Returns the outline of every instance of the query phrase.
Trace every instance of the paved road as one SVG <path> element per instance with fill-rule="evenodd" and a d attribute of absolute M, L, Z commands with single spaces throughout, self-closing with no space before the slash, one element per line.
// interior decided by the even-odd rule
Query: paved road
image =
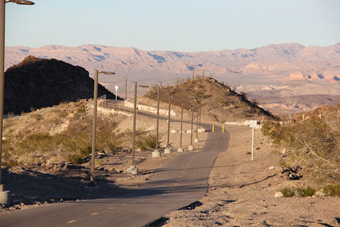
<path fill-rule="evenodd" d="M 203 148 L 196 152 L 183 153 L 176 156 L 169 160 L 161 167 L 150 181 L 141 189 L 129 194 L 119 197 L 108 199 L 99 199 L 87 201 L 53 204 L 15 212 L 0 215 L 0 227 L 22 227 L 32 226 L 39 227 L 70 226 L 74 227 L 101 226 L 127 227 L 140 226 L 145 226 L 163 216 L 171 211 L 184 207 L 202 198 L 205 194 L 208 186 L 207 182 L 211 168 L 218 154 L 227 150 L 229 139 L 228 133 L 216 132 L 221 129 L 217 127 L 215 133 L 209 133 L 208 139 L 205 143 Z"/>

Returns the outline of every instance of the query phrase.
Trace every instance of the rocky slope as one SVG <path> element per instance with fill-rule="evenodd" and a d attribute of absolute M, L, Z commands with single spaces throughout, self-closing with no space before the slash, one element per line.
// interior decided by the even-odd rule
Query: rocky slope
<path fill-rule="evenodd" d="M 59 60 L 53 59 L 40 59 L 32 56 L 28 56 L 20 63 L 9 68 L 5 73 L 5 100 L 4 113 L 17 113 L 30 111 L 32 108 L 34 109 L 56 105 L 63 102 L 75 101 L 79 99 L 84 99 L 93 98 L 94 82 L 89 76 L 89 73 L 83 68 L 78 66 L 74 66 Z M 98 97 L 106 94 L 108 98 L 115 98 L 115 95 L 113 94 L 100 84 L 98 90 Z"/>

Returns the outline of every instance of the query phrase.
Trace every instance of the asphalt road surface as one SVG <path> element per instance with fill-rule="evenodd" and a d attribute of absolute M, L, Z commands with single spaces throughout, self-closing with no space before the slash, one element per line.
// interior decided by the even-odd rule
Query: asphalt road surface
<path fill-rule="evenodd" d="M 195 152 L 182 153 L 170 159 L 157 171 L 152 179 L 140 189 L 130 194 L 114 198 L 52 204 L 14 212 L 2 214 L 0 216 L 0 227 L 26 227 L 30 226 L 39 227 L 55 227 L 67 226 L 71 227 L 108 226 L 120 227 L 147 226 L 154 221 L 160 218 L 171 211 L 176 210 L 189 205 L 200 199 L 205 195 L 208 185 L 208 180 L 211 168 L 218 154 L 227 150 L 229 140 L 229 136 L 228 132 L 222 133 L 220 128 L 215 127 L 215 133 L 209 132 L 208 138 L 205 142 L 203 148 Z"/>

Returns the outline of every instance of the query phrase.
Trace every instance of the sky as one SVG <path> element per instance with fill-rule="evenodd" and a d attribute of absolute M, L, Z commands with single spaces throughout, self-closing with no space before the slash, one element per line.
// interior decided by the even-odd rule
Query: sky
<path fill-rule="evenodd" d="M 6 33 L 5 38 L 6 46 L 24 46 L 35 48 L 47 45 L 61 45 L 73 47 L 85 44 L 93 44 L 120 47 L 133 47 L 147 51 L 156 50 L 179 51 L 185 52 L 231 50 L 239 48 L 245 48 L 250 49 L 271 44 L 294 43 L 299 43 L 305 46 L 329 46 L 340 42 L 340 0 L 170 0 L 32 0 L 36 4 L 31 6 L 6 3 Z"/>

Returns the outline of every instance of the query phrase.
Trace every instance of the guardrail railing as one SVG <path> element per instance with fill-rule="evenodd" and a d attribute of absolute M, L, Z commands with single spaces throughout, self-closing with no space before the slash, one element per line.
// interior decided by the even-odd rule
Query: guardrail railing
<path fill-rule="evenodd" d="M 133 109 L 130 108 L 125 106 L 126 105 L 120 104 L 119 104 L 111 102 L 106 102 L 104 101 L 99 104 L 100 107 L 108 109 L 112 109 L 116 111 L 120 111 L 128 113 L 133 113 Z"/>

